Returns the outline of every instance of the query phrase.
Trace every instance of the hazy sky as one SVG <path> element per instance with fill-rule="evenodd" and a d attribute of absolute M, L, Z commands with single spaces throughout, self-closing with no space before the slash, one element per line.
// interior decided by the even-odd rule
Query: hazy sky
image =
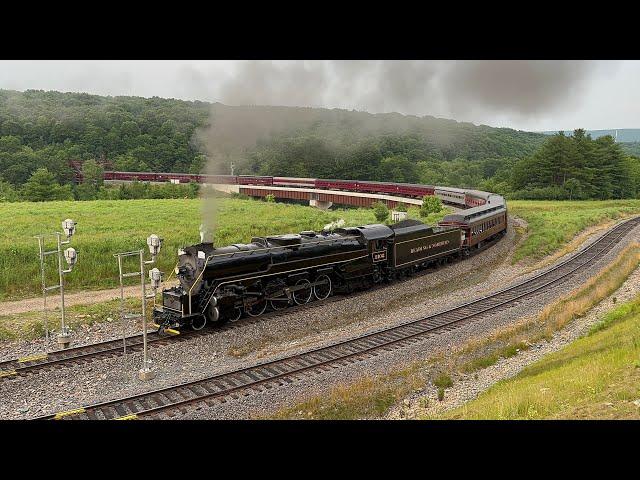
<path fill-rule="evenodd" d="M 263 61 L 0 61 L 0 88 L 17 90 L 36 89 L 86 92 L 104 95 L 156 96 L 189 100 L 219 101 L 228 105 L 247 104 L 334 107 L 367 111 L 373 113 L 394 111 L 406 114 L 430 115 L 475 123 L 529 130 L 569 130 L 580 127 L 588 129 L 624 128 L 640 128 L 640 61 Z"/>

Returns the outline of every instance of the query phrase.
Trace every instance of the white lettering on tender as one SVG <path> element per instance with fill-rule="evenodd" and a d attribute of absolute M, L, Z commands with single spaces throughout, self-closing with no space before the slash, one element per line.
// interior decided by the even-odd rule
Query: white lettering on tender
<path fill-rule="evenodd" d="M 431 244 L 420 245 L 420 246 L 411 249 L 410 252 L 412 254 L 418 253 L 424 251 L 448 245 L 451 242 L 448 240 L 445 240 Z"/>

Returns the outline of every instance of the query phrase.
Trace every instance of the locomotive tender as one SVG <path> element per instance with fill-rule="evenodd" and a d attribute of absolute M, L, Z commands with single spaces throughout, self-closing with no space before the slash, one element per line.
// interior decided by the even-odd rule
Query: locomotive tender
<path fill-rule="evenodd" d="M 269 306 L 276 311 L 293 304 L 302 305 L 314 299 L 323 300 L 338 291 L 350 292 L 355 288 L 365 288 L 384 281 L 389 281 L 453 257 L 465 257 L 473 250 L 505 234 L 507 227 L 507 211 L 503 198 L 495 195 L 490 203 L 446 216 L 437 226 L 431 227 L 417 220 L 405 220 L 390 226 L 375 224 L 337 229 L 332 232 L 305 231 L 301 233 L 252 238 L 250 243 L 216 248 L 212 243 L 205 242 L 180 249 L 176 274 L 180 285 L 163 290 L 163 307 L 154 311 L 154 319 L 160 330 L 190 326 L 197 331 L 209 323 L 221 323 L 238 320 L 243 314 L 259 317 Z"/>

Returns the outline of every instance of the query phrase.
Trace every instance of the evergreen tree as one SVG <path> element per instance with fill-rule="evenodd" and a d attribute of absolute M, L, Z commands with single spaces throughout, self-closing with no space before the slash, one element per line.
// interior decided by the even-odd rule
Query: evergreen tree
<path fill-rule="evenodd" d="M 54 175 L 45 168 L 40 168 L 33 173 L 22 189 L 22 195 L 25 200 L 37 202 L 39 201 L 60 200 L 73 200 L 73 196 L 70 185 L 61 186 L 56 180 Z"/>

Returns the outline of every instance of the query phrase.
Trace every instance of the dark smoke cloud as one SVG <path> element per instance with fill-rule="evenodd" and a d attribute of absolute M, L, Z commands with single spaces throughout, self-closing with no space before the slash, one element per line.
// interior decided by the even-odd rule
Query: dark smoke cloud
<path fill-rule="evenodd" d="M 327 69 L 324 62 L 297 62 L 285 65 L 268 61 L 250 61 L 242 63 L 236 75 L 231 78 L 221 87 L 220 96 L 223 102 L 236 105 L 250 105 L 254 104 L 267 105 L 310 106 L 319 106 L 323 93 L 328 87 Z"/>
<path fill-rule="evenodd" d="M 575 103 L 594 74 L 598 71 L 600 66 L 596 62 L 576 61 L 469 61 L 457 63 L 443 75 L 442 93 L 447 100 L 453 116 L 479 109 L 485 112 L 515 114 L 519 116 L 534 116 L 559 110 Z"/>
<path fill-rule="evenodd" d="M 245 61 L 222 82 L 218 96 L 222 103 L 214 104 L 210 117 L 210 125 L 198 132 L 198 140 L 206 147 L 208 160 L 206 172 L 210 174 L 229 173 L 230 161 L 245 149 L 251 149 L 259 140 L 282 131 L 307 127 L 320 118 L 319 112 L 311 109 L 290 109 L 284 107 L 334 107 L 360 110 L 374 113 L 397 112 L 406 114 L 439 116 L 468 121 L 470 116 L 485 118 L 488 114 L 527 118 L 531 118 L 566 108 L 578 99 L 591 79 L 601 68 L 597 62 L 571 61 L 305 61 L 289 62 Z M 203 224 L 213 231 L 218 204 L 215 198 L 203 191 Z M 194 70 L 184 69 L 183 75 L 189 88 L 201 92 L 208 90 L 208 79 Z M 363 129 L 373 128 L 372 115 L 359 114 L 359 127 Z M 325 121 L 336 113 L 325 113 L 321 116 Z M 231 108 L 227 105 L 255 107 L 249 108 Z M 282 108 L 259 108 L 254 106 L 277 106 Z M 406 128 L 401 121 L 398 128 Z"/>
<path fill-rule="evenodd" d="M 234 105 L 261 105 L 316 106 L 351 108 L 373 112 L 397 112 L 416 115 L 464 116 L 472 112 L 494 113 L 525 117 L 551 113 L 574 104 L 593 76 L 603 68 L 599 62 L 583 61 L 310 61 L 288 62 L 249 61 L 241 63 L 237 71 L 222 84 L 219 96 L 223 103 Z M 614 67 L 613 62 L 608 62 L 608 68 Z"/>

